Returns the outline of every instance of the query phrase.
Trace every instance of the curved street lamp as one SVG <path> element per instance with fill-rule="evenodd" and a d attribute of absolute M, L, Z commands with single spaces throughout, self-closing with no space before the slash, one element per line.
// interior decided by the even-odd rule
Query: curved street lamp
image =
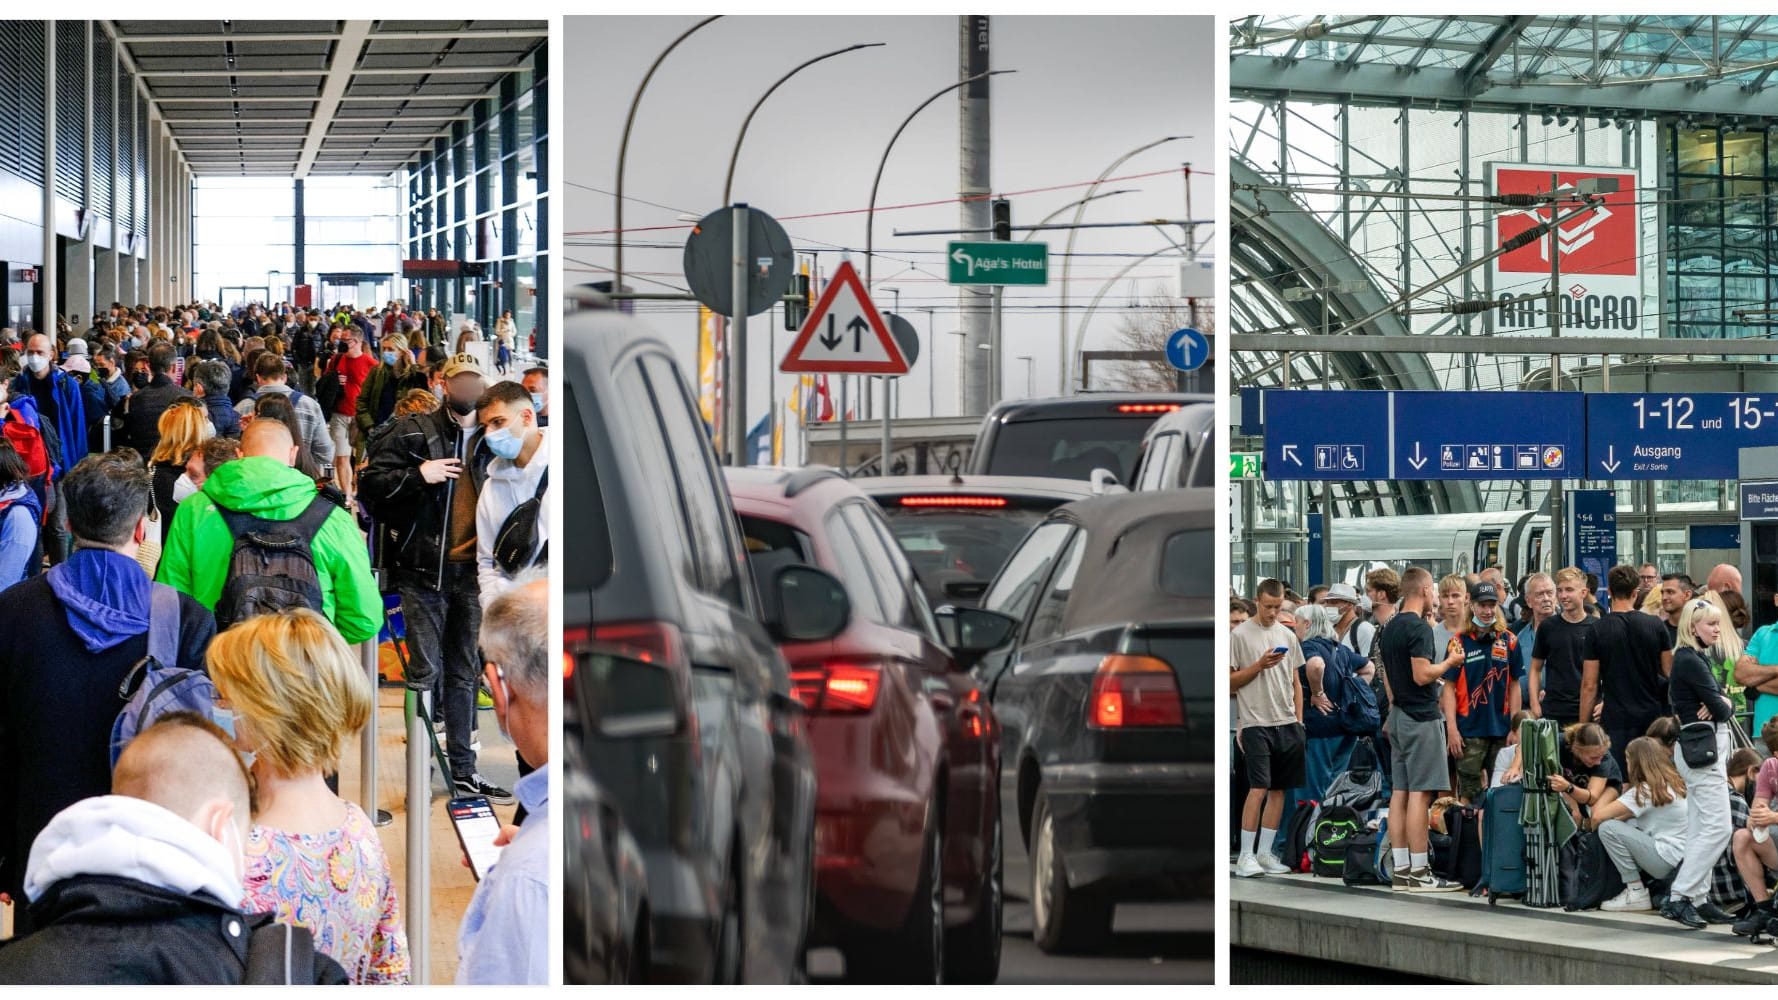
<path fill-rule="evenodd" d="M 1084 339 L 1090 319 L 1104 296 L 1116 282 L 1120 280 L 1138 265 L 1157 256 L 1174 251 L 1176 247 L 1170 246 L 1152 252 L 1131 261 L 1102 285 L 1083 315 L 1078 327 L 1072 357 L 1079 358 L 1084 348 Z M 1064 331 L 1064 381 L 1062 394 L 1067 394 L 1067 363 L 1070 356 L 1067 350 L 1066 335 Z M 1084 370 L 1082 370 L 1082 387 L 1084 391 Z"/>
<path fill-rule="evenodd" d="M 1065 250 L 1061 284 L 1061 306 L 1059 310 L 1059 381 L 1058 394 L 1066 394 L 1070 374 L 1068 342 L 1066 326 L 1066 311 L 1068 303 L 1069 280 L 1073 248 L 1078 228 L 1071 228 Z M 1087 194 L 1091 196 L 1105 179 L 1113 174 L 1122 164 L 1139 154 L 1162 144 L 1192 137 L 1183 135 L 1175 135 L 1165 137 L 1135 148 L 1117 159 L 1103 171 L 1088 189 Z M 1074 216 L 1073 225 L 1078 227 L 1084 212 L 1085 203 L 1089 198 L 1081 202 Z"/>
<path fill-rule="evenodd" d="M 789 71 L 769 88 L 751 108 L 741 126 L 734 146 L 725 181 L 721 205 L 729 206 L 733 178 L 741 147 L 752 120 L 765 101 L 782 85 L 802 70 L 818 62 L 840 55 L 861 49 L 883 46 L 887 43 L 860 43 L 824 54 L 808 60 Z"/>
<path fill-rule="evenodd" d="M 657 56 L 639 85 L 630 105 L 620 143 L 614 199 L 615 211 L 613 285 L 613 294 L 622 293 L 624 224 L 623 216 L 625 164 L 629 139 L 640 101 L 654 74 L 667 56 L 690 35 L 722 16 L 714 15 L 700 20 L 681 34 Z"/>

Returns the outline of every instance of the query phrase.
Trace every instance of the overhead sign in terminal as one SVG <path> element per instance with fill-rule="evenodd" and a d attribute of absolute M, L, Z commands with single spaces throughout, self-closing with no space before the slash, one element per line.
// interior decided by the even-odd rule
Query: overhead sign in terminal
<path fill-rule="evenodd" d="M 1634 169 L 1489 162 L 1489 192 L 1499 195 L 1548 193 L 1553 178 L 1564 188 L 1591 180 L 1615 182 L 1616 190 L 1604 193 L 1602 207 L 1582 214 L 1562 225 L 1553 240 L 1548 236 L 1495 258 L 1488 266 L 1491 297 L 1514 300 L 1493 310 L 1493 333 L 1506 334 L 1549 330 L 1548 298 L 1536 298 L 1549 289 L 1553 241 L 1559 282 L 1563 331 L 1639 337 L 1643 333 L 1642 302 L 1642 248 L 1640 244 L 1637 173 Z M 1497 209 L 1489 232 L 1495 247 L 1575 205 Z"/>
<path fill-rule="evenodd" d="M 1696 393 L 1459 392 L 1347 390 L 1243 390 L 1243 433 L 1265 435 L 1264 472 L 1266 479 L 1289 480 L 1625 480 L 1736 479 L 1739 449 L 1778 445 L 1778 394 Z"/>
<path fill-rule="evenodd" d="M 1265 442 L 1264 475 L 1269 480 L 1480 480 L 1579 478 L 1584 442 L 1584 394 L 1574 392 L 1470 392 L 1336 390 L 1264 391 L 1261 401 Z"/>

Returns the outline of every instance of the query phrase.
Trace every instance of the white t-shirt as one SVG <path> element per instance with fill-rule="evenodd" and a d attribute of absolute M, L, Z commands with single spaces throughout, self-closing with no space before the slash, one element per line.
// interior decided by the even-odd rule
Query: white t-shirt
<path fill-rule="evenodd" d="M 1377 628 L 1368 621 L 1360 620 L 1353 623 L 1338 643 L 1352 650 L 1362 656 L 1368 658 L 1372 650 L 1372 642 Z"/>
<path fill-rule="evenodd" d="M 1305 662 L 1295 631 L 1276 622 L 1269 628 L 1262 627 L 1256 619 L 1250 619 L 1232 631 L 1230 639 L 1231 671 L 1248 667 L 1276 647 L 1283 646 L 1289 649 L 1281 663 L 1263 671 L 1244 687 L 1235 692 L 1239 728 L 1279 726 L 1298 722 L 1295 706 L 1299 667 Z"/>
<path fill-rule="evenodd" d="M 1670 863 L 1677 865 L 1684 859 L 1688 818 L 1686 800 L 1682 795 L 1665 806 L 1655 806 L 1643 800 L 1640 788 L 1627 788 L 1619 799 L 1635 818 L 1635 825 L 1655 840 L 1658 854 Z"/>
<path fill-rule="evenodd" d="M 1510 744 L 1500 748 L 1497 754 L 1495 767 L 1490 778 L 1489 787 L 1496 787 L 1503 784 L 1505 775 L 1516 758 L 1518 748 L 1518 744 Z"/>

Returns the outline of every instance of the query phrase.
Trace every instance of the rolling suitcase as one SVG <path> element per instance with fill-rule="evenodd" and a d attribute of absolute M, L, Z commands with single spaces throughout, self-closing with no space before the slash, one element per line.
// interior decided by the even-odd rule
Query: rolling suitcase
<path fill-rule="evenodd" d="M 1520 816 L 1524 798 L 1524 790 L 1519 784 L 1505 784 L 1489 789 L 1484 798 L 1481 877 L 1474 890 L 1475 895 L 1486 893 L 1491 907 L 1503 896 L 1520 897 L 1526 890 L 1524 855 L 1525 835 Z"/>

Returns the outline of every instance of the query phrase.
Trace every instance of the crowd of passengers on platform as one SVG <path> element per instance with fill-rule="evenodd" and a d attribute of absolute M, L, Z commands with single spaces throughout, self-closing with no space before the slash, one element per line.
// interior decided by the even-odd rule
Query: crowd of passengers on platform
<path fill-rule="evenodd" d="M 408 982 L 413 975 L 393 874 L 371 818 L 338 792 L 340 755 L 375 718 L 376 686 L 354 645 L 396 633 L 387 596 L 400 595 L 406 686 L 441 715 L 453 794 L 515 800 L 477 770 L 476 699 L 483 696 L 519 754 L 518 814 L 496 841 L 505 848 L 462 914 L 456 978 L 465 983 L 548 983 L 548 928 L 547 383 L 540 368 L 521 381 L 490 380 L 466 345 L 482 333 L 466 325 L 454 356 L 434 347 L 436 318 L 392 303 L 382 310 L 114 306 L 85 329 L 72 317 L 58 334 L 0 329 L 0 983 Z"/>
<path fill-rule="evenodd" d="M 1263 580 L 1251 597 L 1230 593 L 1232 735 L 1237 877 L 1281 875 L 1303 868 L 1284 845 L 1292 814 L 1353 786 L 1350 770 L 1376 763 L 1381 789 L 1359 809 L 1386 833 L 1381 881 L 1396 892 L 1453 892 L 1467 888 L 1452 871 L 1437 871 L 1432 844 L 1453 828 L 1453 809 L 1474 820 L 1485 817 L 1490 789 L 1523 781 L 1522 733 L 1561 732 L 1545 785 L 1574 830 L 1593 834 L 1624 888 L 1596 905 L 1613 912 L 1653 911 L 1692 930 L 1720 923 L 1759 941 L 1778 928 L 1771 887 L 1778 864 L 1778 810 L 1778 624 L 1752 630 L 1739 570 L 1726 564 L 1714 567 L 1701 588 L 1688 575 L 1647 565 L 1612 567 L 1603 581 L 1574 567 L 1527 576 L 1511 587 L 1498 568 L 1436 579 L 1424 568 L 1375 568 L 1364 576 L 1364 593 L 1347 583 L 1318 586 L 1301 595 L 1279 580 Z M 1550 720 L 1549 729 L 1526 728 L 1526 720 Z"/>

